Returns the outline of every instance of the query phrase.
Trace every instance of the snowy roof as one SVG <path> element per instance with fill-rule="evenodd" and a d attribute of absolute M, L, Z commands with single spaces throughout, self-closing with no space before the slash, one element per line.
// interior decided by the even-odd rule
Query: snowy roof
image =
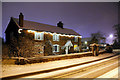
<path fill-rule="evenodd" d="M 24 19 L 23 26 L 24 27 L 20 27 L 19 24 L 19 19 L 17 18 L 13 18 L 12 16 L 12 18 L 18 26 L 19 28 L 26 29 L 34 30 L 43 31 L 54 32 L 63 34 L 76 35 L 80 36 L 80 34 L 79 34 L 73 30 L 72 29 L 62 28 L 59 27 L 46 24 L 36 22 L 25 20 Z"/>

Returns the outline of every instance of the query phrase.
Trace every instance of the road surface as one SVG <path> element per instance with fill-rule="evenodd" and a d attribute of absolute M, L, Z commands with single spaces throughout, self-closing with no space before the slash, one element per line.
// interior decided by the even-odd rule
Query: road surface
<path fill-rule="evenodd" d="M 95 78 L 114 78 L 118 78 L 118 69 L 120 61 L 119 62 L 120 58 L 119 55 L 108 59 L 102 60 L 99 61 L 86 64 L 73 67 L 65 69 L 54 71 L 47 73 L 39 74 L 30 76 L 22 77 L 23 78 L 38 79 L 36 78 L 59 78 L 59 80 L 65 78 L 69 80 L 70 78 L 74 79 L 87 78 L 94 78 L 94 79 L 95 80 Z M 46 80 L 48 79 L 44 79 Z M 113 76 L 110 76 L 111 75 Z"/>

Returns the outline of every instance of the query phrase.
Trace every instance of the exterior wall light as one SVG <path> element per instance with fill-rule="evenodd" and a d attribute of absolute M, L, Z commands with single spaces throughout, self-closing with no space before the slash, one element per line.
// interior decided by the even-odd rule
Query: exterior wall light
<path fill-rule="evenodd" d="M 18 32 L 18 33 L 22 33 L 21 32 L 22 29 L 19 29 Z"/>
<path fill-rule="evenodd" d="M 85 44 L 87 44 L 87 41 L 85 41 Z"/>

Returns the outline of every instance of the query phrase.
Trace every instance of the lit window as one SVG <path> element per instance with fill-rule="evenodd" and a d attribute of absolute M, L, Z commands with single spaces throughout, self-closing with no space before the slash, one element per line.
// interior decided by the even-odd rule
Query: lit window
<path fill-rule="evenodd" d="M 75 44 L 74 47 L 74 51 L 79 51 L 79 48 L 77 44 Z"/>
<path fill-rule="evenodd" d="M 59 45 L 55 44 L 54 46 L 53 44 L 53 52 L 59 52 Z"/>
<path fill-rule="evenodd" d="M 44 33 L 40 32 L 42 33 L 37 33 L 36 31 L 35 36 L 35 40 L 44 40 Z"/>
<path fill-rule="evenodd" d="M 53 41 L 59 41 L 59 34 L 53 34 Z"/>
<path fill-rule="evenodd" d="M 78 42 L 78 37 L 77 36 L 73 37 L 75 38 L 75 42 Z"/>

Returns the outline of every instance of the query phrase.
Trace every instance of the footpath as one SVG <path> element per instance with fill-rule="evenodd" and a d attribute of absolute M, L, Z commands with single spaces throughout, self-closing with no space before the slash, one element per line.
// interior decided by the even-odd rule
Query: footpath
<path fill-rule="evenodd" d="M 11 76 L 18 75 L 22 75 L 30 73 L 40 72 L 45 71 L 55 70 L 55 69 L 67 67 L 79 64 L 83 64 L 86 63 L 100 59 L 112 56 L 116 54 L 117 53 L 102 53 L 104 54 L 99 54 L 99 56 L 89 56 L 78 58 L 69 59 L 61 60 L 54 61 L 44 62 L 31 64 L 21 65 L 6 65 L 8 64 L 2 65 L 2 75 L 0 76 L 1 78 Z"/>

